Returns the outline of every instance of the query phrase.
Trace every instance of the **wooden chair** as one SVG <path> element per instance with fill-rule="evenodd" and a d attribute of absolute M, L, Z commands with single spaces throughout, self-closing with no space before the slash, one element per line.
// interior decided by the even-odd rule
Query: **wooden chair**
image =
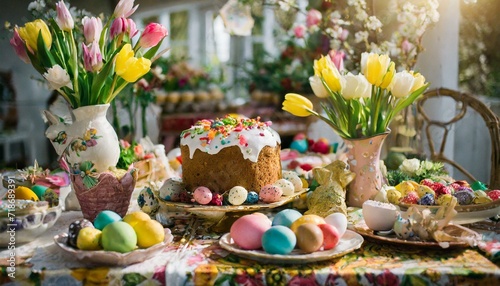
<path fill-rule="evenodd" d="M 449 164 L 461 172 L 472 181 L 477 181 L 475 177 L 461 165 L 449 158 L 444 153 L 447 140 L 452 125 L 462 119 L 463 119 L 469 108 L 476 111 L 483 119 L 489 132 L 491 141 L 491 167 L 488 185 L 489 189 L 496 189 L 500 188 L 500 125 L 498 116 L 484 103 L 474 96 L 468 93 L 442 88 L 437 88 L 424 93 L 417 103 L 417 110 L 423 122 L 423 128 L 424 128 L 430 153 L 430 159 L 434 161 L 438 161 Z M 431 119 L 429 115 L 424 109 L 424 104 L 429 98 L 446 97 L 453 99 L 456 103 L 456 112 L 454 117 L 440 121 Z M 440 128 L 444 131 L 439 149 L 437 149 L 432 139 L 432 135 L 431 128 Z"/>

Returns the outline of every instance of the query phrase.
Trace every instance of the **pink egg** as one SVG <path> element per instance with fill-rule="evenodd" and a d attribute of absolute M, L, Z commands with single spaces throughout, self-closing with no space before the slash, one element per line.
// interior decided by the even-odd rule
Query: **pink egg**
<path fill-rule="evenodd" d="M 268 219 L 261 215 L 248 214 L 250 215 L 245 215 L 237 219 L 232 225 L 230 229 L 230 235 L 233 240 L 240 248 L 250 250 L 254 250 L 262 248 L 262 236 L 271 226 Z"/>
<path fill-rule="evenodd" d="M 276 202 L 280 200 L 283 193 L 283 191 L 280 187 L 270 184 L 263 186 L 259 193 L 259 199 L 265 203 L 271 203 Z"/>
<path fill-rule="evenodd" d="M 322 230 L 323 234 L 323 246 L 324 250 L 327 250 L 332 249 L 337 245 L 340 240 L 340 236 L 341 237 L 339 233 L 335 227 L 329 224 L 318 224 L 319 228 Z"/>
<path fill-rule="evenodd" d="M 193 198 L 196 202 L 200 204 L 205 205 L 211 202 L 212 198 L 212 192 L 206 187 L 201 186 L 196 188 L 193 194 Z"/>

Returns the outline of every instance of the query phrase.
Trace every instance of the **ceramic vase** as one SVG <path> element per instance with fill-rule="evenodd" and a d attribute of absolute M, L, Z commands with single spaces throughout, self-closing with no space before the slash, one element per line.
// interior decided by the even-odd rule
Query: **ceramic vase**
<path fill-rule="evenodd" d="M 71 111 L 72 115 L 72 123 L 64 123 L 56 116 L 48 111 L 44 111 L 46 117 L 50 125 L 45 132 L 46 137 L 48 138 L 59 156 L 64 156 L 70 167 L 74 169 L 78 167 L 81 162 L 88 161 L 92 162 L 97 172 L 104 172 L 111 166 L 116 166 L 120 153 L 119 143 L 117 135 L 113 127 L 107 119 L 106 114 L 110 104 L 102 104 L 79 107 Z"/>
<path fill-rule="evenodd" d="M 362 207 L 362 205 L 366 200 L 373 199 L 380 190 L 384 181 L 384 178 L 380 168 L 380 158 L 381 148 L 385 139 L 390 132 L 387 132 L 370 137 L 355 139 L 343 139 L 348 150 L 347 153 L 347 162 L 350 166 L 350 170 L 356 174 L 355 179 L 347 186 L 347 205 L 353 207 Z"/>

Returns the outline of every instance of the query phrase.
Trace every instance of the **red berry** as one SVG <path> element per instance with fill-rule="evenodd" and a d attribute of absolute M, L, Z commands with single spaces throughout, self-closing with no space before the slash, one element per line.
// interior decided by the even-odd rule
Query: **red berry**
<path fill-rule="evenodd" d="M 500 190 L 492 190 L 488 192 L 487 195 L 494 201 L 498 200 L 500 197 Z"/>
<path fill-rule="evenodd" d="M 311 164 L 305 163 L 303 164 L 301 164 L 299 165 L 301 169 L 304 169 L 302 170 L 308 171 L 312 170 L 313 166 Z"/>
<path fill-rule="evenodd" d="M 217 193 L 215 193 L 214 195 L 213 193 L 212 199 L 210 203 L 210 205 L 222 206 L 223 202 L 223 196 L 221 194 Z"/>
<path fill-rule="evenodd" d="M 430 179 L 423 179 L 420 183 L 420 185 L 424 185 L 432 188 L 432 186 L 436 183 Z"/>
<path fill-rule="evenodd" d="M 461 185 L 455 182 L 453 183 L 452 183 L 448 186 L 452 187 L 456 192 L 460 187 L 462 187 Z"/>

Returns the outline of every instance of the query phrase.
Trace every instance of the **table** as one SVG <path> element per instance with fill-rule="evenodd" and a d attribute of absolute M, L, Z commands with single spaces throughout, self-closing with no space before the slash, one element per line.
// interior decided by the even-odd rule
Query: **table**
<path fill-rule="evenodd" d="M 17 248 L 17 262 L 15 279 L 8 278 L 6 270 L 8 250 L 0 251 L 0 259 L 1 270 L 0 283 L 7 285 L 92 285 L 96 284 L 109 285 L 259 285 L 366 285 L 374 284 L 401 285 L 453 285 L 457 284 L 498 285 L 500 281 L 499 257 L 489 256 L 478 248 L 434 249 L 418 249 L 406 246 L 385 244 L 367 239 L 360 248 L 342 257 L 322 262 L 287 266 L 260 263 L 234 255 L 221 248 L 218 243 L 219 234 L 209 233 L 201 219 L 182 213 L 171 213 L 169 219 L 173 224 L 170 228 L 175 236 L 174 242 L 170 244 L 157 256 L 141 263 L 124 267 L 112 267 L 84 265 L 60 250 L 53 242 L 53 236 L 65 231 L 70 222 L 82 217 L 79 211 L 64 212 L 55 225 L 36 240 Z M 500 243 L 496 242 L 482 248 L 500 249 Z M 500 237 L 496 229 L 496 238 L 497 242 Z"/>

